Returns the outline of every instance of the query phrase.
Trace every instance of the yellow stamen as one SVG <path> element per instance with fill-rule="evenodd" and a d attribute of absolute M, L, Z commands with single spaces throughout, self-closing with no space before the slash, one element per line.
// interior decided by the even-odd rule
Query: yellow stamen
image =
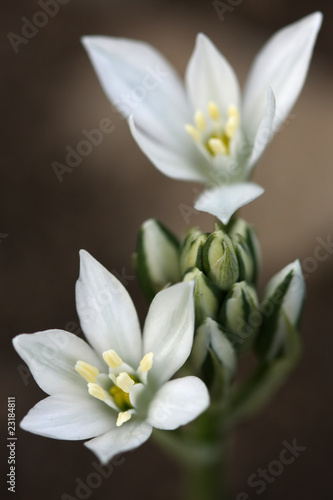
<path fill-rule="evenodd" d="M 145 373 L 149 371 L 152 367 L 153 363 L 153 356 L 154 356 L 152 352 L 148 353 L 142 358 L 142 359 L 140 363 L 140 368 L 143 373 Z"/>
<path fill-rule="evenodd" d="M 194 119 L 194 121 L 199 131 L 202 132 L 205 130 L 206 126 L 206 122 L 204 114 L 203 115 L 202 111 L 198 110 L 195 114 Z"/>
<path fill-rule="evenodd" d="M 236 107 L 231 105 L 228 109 L 228 117 L 225 129 L 225 133 L 228 138 L 232 138 L 234 135 L 239 125 L 239 114 Z"/>
<path fill-rule="evenodd" d="M 217 138 L 210 138 L 208 141 L 208 145 L 214 155 L 221 154 L 226 154 L 227 152 L 227 150 L 224 144 L 221 139 Z"/>
<path fill-rule="evenodd" d="M 122 360 L 114 350 L 110 350 L 103 352 L 103 354 L 102 355 L 104 360 L 110 368 L 116 368 L 122 365 L 123 363 L 123 361 Z"/>
<path fill-rule="evenodd" d="M 116 424 L 117 427 L 121 426 L 121 425 L 131 419 L 131 413 L 128 411 L 124 411 L 126 412 L 120 412 L 117 419 Z"/>
<path fill-rule="evenodd" d="M 125 372 L 121 372 L 116 378 L 116 385 L 126 393 L 129 393 L 130 389 L 131 386 L 135 384 L 134 380 Z"/>
<path fill-rule="evenodd" d="M 226 120 L 224 121 L 219 106 L 212 100 L 207 103 L 207 110 L 204 112 L 197 110 L 194 115 L 194 125 L 185 124 L 185 129 L 195 142 L 199 143 L 200 147 L 204 147 L 208 151 L 211 156 L 222 155 L 231 155 L 231 142 L 239 126 L 240 120 L 239 113 L 235 105 L 229 105 L 227 112 Z"/>
<path fill-rule="evenodd" d="M 200 142 L 200 135 L 197 129 L 192 125 L 186 124 L 185 127 L 186 132 L 197 142 Z"/>
<path fill-rule="evenodd" d="M 97 368 L 90 364 L 80 360 L 76 362 L 75 369 L 88 383 L 96 382 L 99 371 Z"/>
<path fill-rule="evenodd" d="M 88 383 L 88 390 L 89 394 L 98 399 L 102 401 L 105 401 L 107 397 L 107 394 L 105 390 L 97 384 L 95 383 Z"/>
<path fill-rule="evenodd" d="M 212 101 L 211 100 L 208 104 L 208 111 L 210 116 L 212 120 L 216 121 L 220 120 L 220 114 L 218 106 Z"/>

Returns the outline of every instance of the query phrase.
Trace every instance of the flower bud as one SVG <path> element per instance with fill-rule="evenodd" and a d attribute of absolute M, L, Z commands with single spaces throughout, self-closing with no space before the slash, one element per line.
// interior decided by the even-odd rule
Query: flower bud
<path fill-rule="evenodd" d="M 257 283 L 258 278 L 260 269 L 261 261 L 261 255 L 260 246 L 257 234 L 253 226 L 249 224 L 243 219 L 239 218 L 234 219 L 228 227 L 227 233 L 232 240 L 238 235 L 244 238 L 247 248 L 250 253 L 252 258 L 253 270 L 252 278 L 248 281 L 255 283 Z"/>
<path fill-rule="evenodd" d="M 207 238 L 207 234 L 202 232 L 198 229 L 191 229 L 188 233 L 183 241 L 181 245 L 180 252 L 180 268 L 181 274 L 184 274 L 188 268 L 195 267 L 203 271 L 202 252 L 203 246 Z"/>
<path fill-rule="evenodd" d="M 206 318 L 196 330 L 192 352 L 192 361 L 195 368 L 200 371 L 205 382 L 209 388 L 211 393 L 215 393 L 220 400 L 221 394 L 230 384 L 236 371 L 237 361 L 235 350 L 225 334 L 221 326 L 215 321 L 210 318 Z"/>
<path fill-rule="evenodd" d="M 209 279 L 222 290 L 229 290 L 233 284 L 238 280 L 239 272 L 238 263 L 234 247 L 229 237 L 225 234 L 223 230 L 219 230 L 209 235 L 203 248 L 203 262 L 204 270 Z"/>
<path fill-rule="evenodd" d="M 145 221 L 140 230 L 139 234 L 136 254 L 134 256 L 134 266 L 136 270 L 141 287 L 147 298 L 151 301 L 156 294 L 166 286 L 181 281 L 179 266 L 179 243 L 176 237 L 163 225 L 159 222 L 153 219 Z"/>
<path fill-rule="evenodd" d="M 290 328 L 297 329 L 299 325 L 305 296 L 305 285 L 302 273 L 300 262 L 297 260 L 284 268 L 271 279 L 266 288 L 263 301 L 261 305 L 261 310 L 263 319 L 262 326 L 257 337 L 256 348 L 258 355 L 265 360 L 269 362 L 278 357 L 285 347 Z"/>
<path fill-rule="evenodd" d="M 231 240 L 233 244 L 237 258 L 239 270 L 239 275 L 238 279 L 241 281 L 246 281 L 250 283 L 254 283 L 254 265 L 252 255 L 248 246 L 244 238 L 240 234 L 236 234 Z"/>
<path fill-rule="evenodd" d="M 234 346 L 236 350 L 242 353 L 248 350 L 251 346 L 262 320 L 259 310 L 259 301 L 254 287 L 244 281 L 234 284 L 225 299 L 220 316 L 220 321 L 227 333 L 228 338 Z"/>
<path fill-rule="evenodd" d="M 187 271 L 183 279 L 185 281 L 195 280 L 196 282 L 194 292 L 195 316 L 196 324 L 200 324 L 206 317 L 216 318 L 219 309 L 221 298 L 221 292 L 199 269 L 194 267 L 187 270 Z"/>

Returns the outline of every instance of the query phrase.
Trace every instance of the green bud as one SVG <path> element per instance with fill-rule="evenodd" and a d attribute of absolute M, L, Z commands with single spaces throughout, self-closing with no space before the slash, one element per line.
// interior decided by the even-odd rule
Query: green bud
<path fill-rule="evenodd" d="M 210 318 L 206 318 L 196 331 L 192 352 L 192 361 L 195 368 L 200 371 L 205 382 L 210 390 L 211 396 L 221 398 L 221 394 L 230 386 L 236 371 L 237 361 L 235 350 L 225 334 L 221 326 L 215 321 Z"/>
<path fill-rule="evenodd" d="M 148 299 L 152 300 L 157 293 L 166 286 L 181 281 L 179 266 L 179 243 L 176 237 L 163 225 L 159 222 L 153 219 L 145 221 L 140 230 L 139 234 L 136 254 L 134 256 L 134 265 L 142 289 Z"/>
<path fill-rule="evenodd" d="M 246 281 L 250 283 L 254 283 L 254 265 L 252 255 L 248 246 L 244 238 L 240 234 L 236 234 L 235 236 L 231 238 L 235 251 L 237 258 L 239 269 L 239 275 L 238 279 L 241 281 Z"/>
<path fill-rule="evenodd" d="M 229 236 L 233 240 L 238 235 L 245 240 L 247 247 L 247 251 L 251 253 L 253 269 L 252 279 L 249 280 L 250 282 L 257 283 L 258 278 L 260 269 L 261 261 L 261 254 L 259 240 L 256 232 L 253 226 L 249 224 L 243 219 L 238 218 L 231 221 L 227 232 Z"/>
<path fill-rule="evenodd" d="M 237 281 L 239 274 L 238 262 L 234 247 L 229 237 L 225 234 L 223 230 L 219 230 L 209 235 L 203 248 L 203 262 L 204 270 L 209 279 L 222 290 L 229 290 L 233 284 Z"/>
<path fill-rule="evenodd" d="M 256 344 L 256 349 L 259 356 L 266 361 L 269 362 L 283 354 L 290 329 L 297 329 L 299 326 L 305 295 L 305 285 L 302 273 L 300 262 L 297 260 L 284 268 L 271 279 L 266 288 L 263 301 L 260 307 L 263 319 L 261 328 L 259 332 Z"/>
<path fill-rule="evenodd" d="M 199 269 L 195 267 L 188 269 L 183 279 L 185 281 L 195 280 L 196 282 L 194 292 L 195 314 L 196 324 L 198 324 L 208 317 L 215 319 L 218 312 L 221 299 L 221 292 Z"/>
<path fill-rule="evenodd" d="M 181 245 L 180 252 L 180 270 L 183 275 L 188 268 L 195 267 L 199 268 L 201 270 L 203 269 L 202 258 L 202 252 L 203 246 L 207 239 L 207 234 L 195 228 L 189 231 Z"/>
<path fill-rule="evenodd" d="M 234 346 L 236 350 L 242 353 L 247 351 L 251 346 L 262 321 L 259 309 L 259 301 L 254 287 L 244 281 L 234 284 L 225 299 L 220 316 L 220 322 L 227 332 L 227 336 Z"/>

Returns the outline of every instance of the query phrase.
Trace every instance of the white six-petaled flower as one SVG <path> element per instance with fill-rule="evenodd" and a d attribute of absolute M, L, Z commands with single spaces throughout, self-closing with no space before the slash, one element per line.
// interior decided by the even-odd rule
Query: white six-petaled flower
<path fill-rule="evenodd" d="M 316 37 L 322 21 L 322 14 L 317 12 L 277 32 L 265 45 L 257 56 L 247 79 L 242 99 L 236 75 L 230 65 L 205 34 L 199 34 L 187 68 L 184 87 L 175 71 L 160 53 L 148 44 L 137 41 L 99 36 L 88 36 L 83 38 L 83 42 L 104 90 L 111 101 L 129 121 L 131 132 L 138 145 L 158 169 L 171 178 L 202 182 L 209 187 L 197 200 L 195 208 L 214 214 L 225 224 L 237 209 L 261 195 L 264 189 L 249 180 L 253 168 L 273 135 L 286 118 L 301 91 L 307 72 Z"/>
<path fill-rule="evenodd" d="M 207 389 L 201 380 L 193 376 L 169 380 L 188 358 L 192 347 L 194 328 L 193 283 L 181 283 L 157 293 L 149 309 L 142 336 L 136 311 L 131 299 L 122 284 L 87 252 L 81 251 L 80 275 L 76 288 L 76 302 L 81 325 L 89 344 L 75 335 L 61 330 L 50 330 L 36 333 L 18 335 L 13 341 L 16 350 L 29 367 L 37 383 L 50 396 L 35 405 L 21 422 L 21 428 L 37 434 L 58 439 L 77 440 L 94 438 L 84 443 L 105 463 L 115 455 L 138 446 L 149 438 L 153 428 L 172 430 L 193 420 L 209 406 L 209 397 Z"/>

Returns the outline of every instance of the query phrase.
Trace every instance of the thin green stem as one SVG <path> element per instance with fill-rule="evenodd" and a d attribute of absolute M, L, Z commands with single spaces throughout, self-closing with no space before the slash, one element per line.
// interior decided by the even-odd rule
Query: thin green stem
<path fill-rule="evenodd" d="M 226 499 L 227 469 L 229 450 L 226 430 L 222 427 L 222 421 L 220 412 L 207 411 L 189 426 L 181 431 L 174 431 L 173 433 L 160 431 L 154 431 L 155 440 L 180 463 L 184 471 L 184 489 L 182 498 L 190 500 L 222 500 Z"/>

